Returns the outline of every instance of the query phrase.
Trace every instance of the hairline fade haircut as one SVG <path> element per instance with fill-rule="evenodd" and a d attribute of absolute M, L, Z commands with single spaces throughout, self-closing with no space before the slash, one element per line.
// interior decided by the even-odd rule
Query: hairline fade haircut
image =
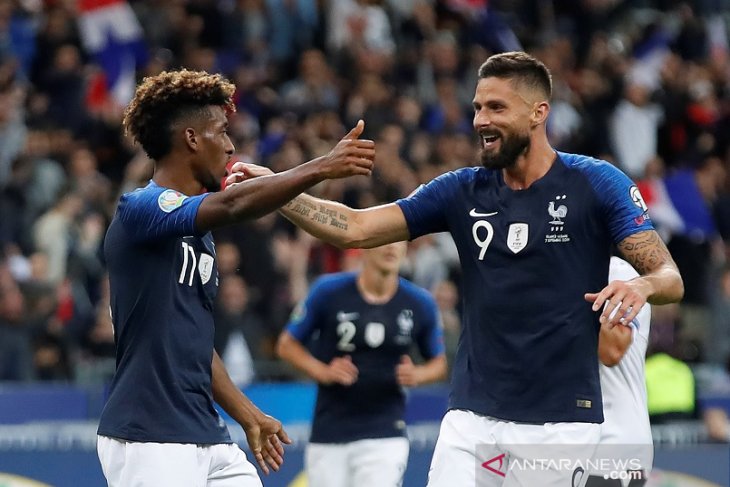
<path fill-rule="evenodd" d="M 124 132 L 139 143 L 151 159 L 158 160 L 168 154 L 172 147 L 173 125 L 186 117 L 204 115 L 210 106 L 219 106 L 228 112 L 235 112 L 235 107 L 232 97 L 236 87 L 221 75 L 183 69 L 174 71 L 165 71 L 157 75 L 144 78 L 137 88 L 133 98 L 125 110 L 123 122 Z"/>
<path fill-rule="evenodd" d="M 542 62 L 527 53 L 519 51 L 501 53 L 490 56 L 480 67 L 478 71 L 478 79 L 493 77 L 509 80 L 517 84 L 535 90 L 539 90 L 549 101 L 552 94 L 552 78 L 549 70 Z"/>

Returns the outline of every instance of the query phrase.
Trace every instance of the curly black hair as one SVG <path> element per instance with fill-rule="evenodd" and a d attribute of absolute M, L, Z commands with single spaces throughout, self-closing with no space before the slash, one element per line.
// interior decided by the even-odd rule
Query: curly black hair
<path fill-rule="evenodd" d="M 158 160 L 168 154 L 172 146 L 172 125 L 182 118 L 206 110 L 210 106 L 219 106 L 230 112 L 235 111 L 232 97 L 236 86 L 219 74 L 211 74 L 201 71 L 191 71 L 183 69 L 176 71 L 166 71 L 154 76 L 146 77 L 137 88 L 134 97 L 125 110 L 123 124 L 126 133 L 139 143 L 151 159 Z"/>

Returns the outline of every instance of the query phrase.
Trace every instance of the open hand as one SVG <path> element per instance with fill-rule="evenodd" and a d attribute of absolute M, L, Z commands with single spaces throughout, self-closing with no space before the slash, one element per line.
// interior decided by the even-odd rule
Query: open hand
<path fill-rule="evenodd" d="M 291 444 L 291 440 L 283 428 L 281 422 L 270 416 L 262 414 L 254 423 L 244 426 L 244 430 L 250 448 L 253 453 L 257 463 L 263 472 L 267 475 L 270 473 L 269 466 L 275 471 L 278 471 L 283 463 L 283 459 L 284 451 L 282 443 L 287 444 Z"/>

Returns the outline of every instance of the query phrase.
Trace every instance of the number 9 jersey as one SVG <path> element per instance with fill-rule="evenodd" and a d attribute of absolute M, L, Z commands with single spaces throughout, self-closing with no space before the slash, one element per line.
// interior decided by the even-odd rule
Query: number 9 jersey
<path fill-rule="evenodd" d="M 653 229 L 638 189 L 626 175 L 607 162 L 577 155 L 559 153 L 547 173 L 525 190 L 513 190 L 505 184 L 501 171 L 471 167 L 443 174 L 396 204 L 403 210 L 412 240 L 427 233 L 450 231 L 458 249 L 462 270 L 463 327 L 452 371 L 451 409 L 464 409 L 501 420 L 540 424 L 551 422 L 603 422 L 597 353 L 599 316 L 583 298 L 586 292 L 597 292 L 605 287 L 612 247 L 636 232 Z"/>

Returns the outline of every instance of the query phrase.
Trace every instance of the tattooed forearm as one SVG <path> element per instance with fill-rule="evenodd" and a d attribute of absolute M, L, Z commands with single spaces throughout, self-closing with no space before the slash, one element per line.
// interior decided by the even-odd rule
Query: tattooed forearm
<path fill-rule="evenodd" d="M 311 210 L 317 210 L 317 205 L 314 203 L 306 199 L 301 197 L 297 197 L 290 201 L 284 207 L 300 214 L 305 214 L 304 209 Z"/>
<path fill-rule="evenodd" d="M 293 203 L 291 202 L 286 205 L 288 209 L 297 214 L 307 217 L 311 214 L 311 208 L 307 206 L 300 203 Z"/>
<path fill-rule="evenodd" d="M 645 291 L 648 303 L 658 305 L 677 302 L 681 299 L 684 293 L 684 288 L 681 276 L 667 248 L 655 230 L 641 232 L 626 238 L 618 246 L 625 259 L 632 264 L 641 275 L 638 279 Z"/>
<path fill-rule="evenodd" d="M 666 246 L 656 231 L 651 230 L 637 233 L 628 237 L 619 243 L 618 247 L 623 256 L 630 262 L 639 273 L 643 275 L 656 270 L 665 265 L 675 266 L 674 262 Z"/>
<path fill-rule="evenodd" d="M 307 221 L 317 224 L 326 225 L 342 230 L 347 230 L 349 225 L 347 214 L 340 211 L 336 208 L 329 208 L 322 204 L 317 204 L 302 197 L 298 197 L 285 205 L 285 211 L 298 220 L 301 216 Z"/>

